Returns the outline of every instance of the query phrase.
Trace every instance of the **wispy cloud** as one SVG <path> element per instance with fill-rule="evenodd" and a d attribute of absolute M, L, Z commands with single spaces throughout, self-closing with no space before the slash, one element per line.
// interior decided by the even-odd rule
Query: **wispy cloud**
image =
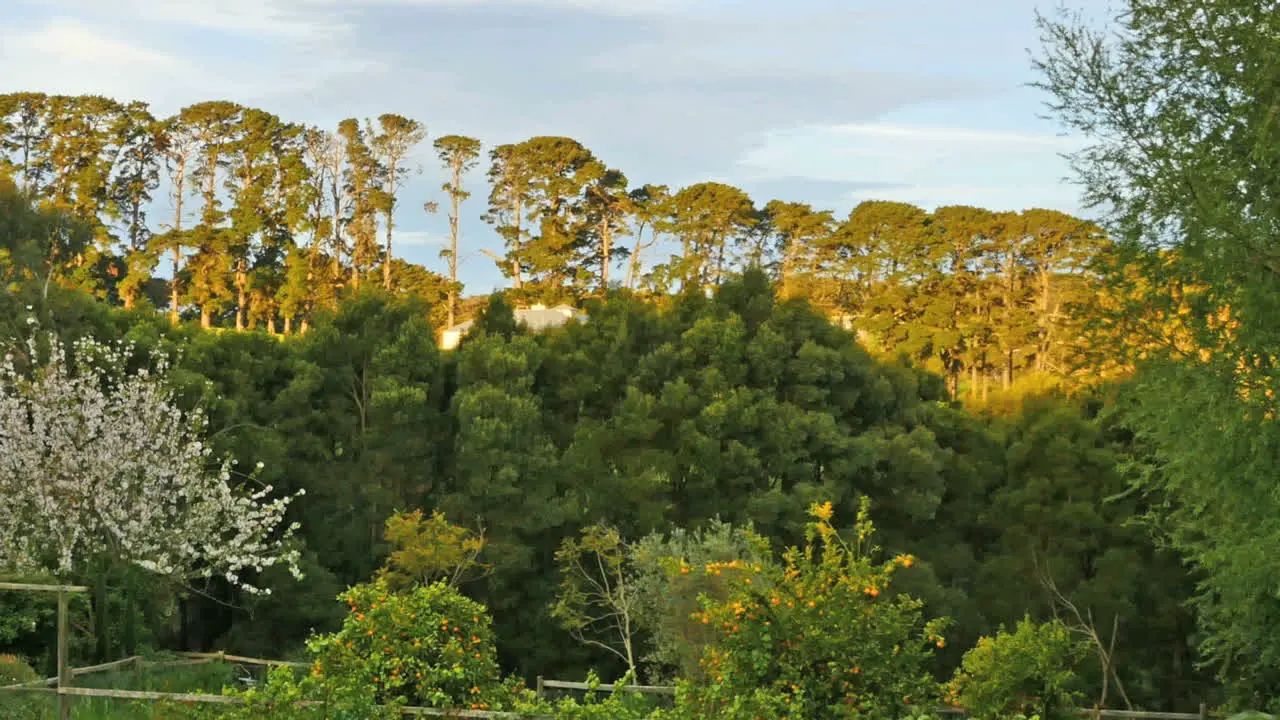
<path fill-rule="evenodd" d="M 907 201 L 929 207 L 947 204 L 974 204 L 1006 209 L 1047 206 L 1075 212 L 1079 207 L 1079 192 L 1074 186 L 1057 180 L 1066 176 L 1069 168 L 1061 155 L 1082 146 L 1082 138 L 1022 132 L 977 130 L 965 128 L 864 123 L 806 128 L 768 134 L 764 143 L 746 153 L 740 163 L 744 177 L 755 182 L 786 177 L 847 184 L 849 199 L 889 199 Z"/>
<path fill-rule="evenodd" d="M 72 94 L 91 93 L 130 99 L 138 97 L 154 97 L 182 83 L 210 84 L 212 78 L 179 56 L 113 38 L 76 19 L 56 16 L 39 27 L 26 29 L 10 26 L 0 30 L 0 69 L 22 69 L 8 76 L 19 78 L 23 88 L 35 91 Z"/>

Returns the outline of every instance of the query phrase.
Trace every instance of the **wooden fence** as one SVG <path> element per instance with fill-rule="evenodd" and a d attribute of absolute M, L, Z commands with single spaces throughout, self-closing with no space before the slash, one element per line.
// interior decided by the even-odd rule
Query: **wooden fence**
<path fill-rule="evenodd" d="M 306 667 L 305 663 L 260 659 L 220 653 L 178 653 L 185 660 L 149 662 L 138 656 L 79 668 L 69 667 L 68 618 L 68 594 L 89 592 L 84 586 L 44 585 L 0 582 L 0 590 L 56 592 L 58 604 L 57 623 L 57 676 L 49 678 L 0 687 L 0 691 L 57 694 L 60 720 L 70 720 L 72 697 L 93 697 L 149 701 L 171 701 L 189 703 L 245 704 L 242 698 L 224 695 L 104 689 L 74 687 L 74 677 L 132 667 L 138 676 L 145 665 L 155 667 L 199 664 L 217 661 L 249 665 Z M 1208 713 L 1206 705 L 1201 704 L 1198 713 L 1177 713 L 1100 709 L 1078 709 L 1079 716 L 1120 720 L 1207 720 L 1221 715 Z M 403 716 L 429 716 L 453 718 L 473 718 L 543 720 L 555 720 L 551 717 L 498 711 L 404 707 L 400 711 Z M 538 676 L 536 688 L 537 697 L 541 698 L 547 689 L 592 690 L 588 683 L 548 680 Z M 675 695 L 675 688 L 671 686 L 625 685 L 621 689 L 626 692 L 671 696 Z M 938 708 L 939 713 L 966 715 L 964 709 Z M 601 683 L 596 689 L 610 692 L 614 686 Z M 312 706 L 323 704 L 316 701 L 302 701 L 301 705 Z"/>
<path fill-rule="evenodd" d="M 1206 704 L 1201 703 L 1197 713 L 1185 713 L 1089 708 L 1078 708 L 1073 712 L 1081 717 L 1106 718 L 1117 720 L 1206 720 L 1223 717 L 1223 713 L 1209 712 Z M 548 680 L 539 676 L 537 680 L 536 693 L 541 698 L 547 689 L 562 689 L 586 691 L 593 689 L 588 683 Z M 621 689 L 627 692 L 661 695 L 674 695 L 676 690 L 675 686 L 625 685 Z M 967 711 L 962 708 L 950 707 L 933 708 L 937 714 L 967 716 Z M 614 686 L 601 683 L 595 690 L 610 691 Z"/>

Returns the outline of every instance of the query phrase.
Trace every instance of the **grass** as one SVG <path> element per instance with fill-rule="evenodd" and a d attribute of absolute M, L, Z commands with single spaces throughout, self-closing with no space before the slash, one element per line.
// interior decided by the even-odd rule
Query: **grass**
<path fill-rule="evenodd" d="M 226 685 L 242 685 L 238 679 L 248 674 L 247 669 L 232 663 L 212 661 L 204 664 L 168 667 L 145 664 L 136 671 L 131 668 L 76 677 L 76 686 L 93 688 L 152 691 L 174 693 L 198 693 L 219 694 Z M 157 720 L 174 718 L 176 714 L 162 703 L 104 698 L 77 698 L 72 699 L 72 716 L 74 720 Z M 0 692 L 0 718 L 7 720 L 53 720 L 57 718 L 58 698 L 50 694 Z M 152 658 L 150 662 L 161 662 L 169 658 Z M 261 677 L 260 671 L 255 668 L 254 677 Z"/>

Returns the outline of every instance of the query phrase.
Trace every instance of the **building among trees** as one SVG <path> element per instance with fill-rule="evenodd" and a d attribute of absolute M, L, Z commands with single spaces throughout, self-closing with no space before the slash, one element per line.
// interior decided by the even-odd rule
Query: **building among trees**
<path fill-rule="evenodd" d="M 535 304 L 527 308 L 517 308 L 513 313 L 517 323 L 523 325 L 534 332 L 562 326 L 571 320 L 586 321 L 587 315 L 564 303 L 548 309 L 544 304 Z M 440 349 L 449 350 L 455 349 L 463 338 L 473 327 L 475 320 L 468 320 L 443 331 L 440 340 Z"/>

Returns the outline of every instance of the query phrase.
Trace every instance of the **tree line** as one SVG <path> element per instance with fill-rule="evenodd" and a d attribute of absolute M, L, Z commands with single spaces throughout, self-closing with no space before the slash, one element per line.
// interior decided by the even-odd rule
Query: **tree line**
<path fill-rule="evenodd" d="M 93 568 L 84 582 L 109 589 L 102 622 L 82 621 L 105 636 L 98 647 L 131 650 L 124 640 L 152 646 L 276 656 L 342 621 L 337 593 L 372 576 L 395 547 L 384 536 L 384 522 L 398 510 L 442 510 L 451 521 L 484 533 L 486 572 L 460 587 L 492 612 L 502 666 L 522 676 L 579 677 L 592 666 L 605 678 L 622 674 L 615 657 L 573 642 L 554 612 L 562 580 L 557 554 L 565 540 L 603 522 L 629 542 L 684 543 L 699 558 L 693 539 L 749 527 L 779 547 L 800 542 L 810 505 L 828 501 L 845 514 L 869 498 L 885 552 L 920 558 L 899 574 L 896 587 L 923 602 L 930 616 L 956 619 L 934 669 L 946 678 L 975 639 L 1024 618 L 1069 617 L 1075 633 L 1097 632 L 1115 658 L 1083 670 L 1091 687 L 1118 672 L 1133 703 L 1141 707 L 1192 708 L 1211 690 L 1195 663 L 1194 620 L 1183 604 L 1193 582 L 1177 559 L 1129 521 L 1145 509 L 1141 498 L 1124 495 L 1128 438 L 1094 399 L 1032 398 L 1007 415 L 979 416 L 950 402 L 944 378 L 921 369 L 877 361 L 845 330 L 801 298 L 779 299 L 779 286 L 760 270 L 727 277 L 711 296 L 691 287 L 658 304 L 628 294 L 587 301 L 590 321 L 535 335 L 517 324 L 506 297 L 491 297 L 457 351 L 438 350 L 423 301 L 368 286 L 315 317 L 310 332 L 281 338 L 262 332 L 207 332 L 193 322 L 175 326 L 151 310 L 113 308 L 78 291 L 26 281 L 0 301 L 0 335 L 22 339 L 33 332 L 21 318 L 31 312 L 64 336 L 120 339 L 180 356 L 172 376 L 181 404 L 206 408 L 210 443 L 244 469 L 263 463 L 247 486 L 268 485 L 293 500 L 288 509 L 302 582 L 273 567 L 254 580 L 273 594 L 250 596 L 215 578 L 184 589 L 147 581 L 126 567 Z M 32 658 L 47 650 L 40 611 L 0 598 L 12 623 L 6 646 Z M 705 562 L 727 560 L 712 542 Z"/>
<path fill-rule="evenodd" d="M 33 271 L 131 309 L 141 301 L 167 310 L 172 320 L 197 317 L 202 327 L 266 328 L 274 332 L 306 331 L 317 311 L 334 308 L 342 293 L 368 283 L 428 300 L 436 327 L 453 325 L 464 311 L 458 272 L 461 218 L 472 195 L 470 176 L 485 158 L 480 139 L 450 134 L 430 141 L 446 179 L 441 189 L 451 231 L 442 274 L 396 258 L 396 219 L 404 217 L 404 183 L 419 168 L 415 155 L 428 140 L 424 123 L 395 114 L 341 121 L 333 131 L 286 121 L 267 111 L 222 101 L 196 103 L 167 118 L 153 117 L 146 104 L 98 97 L 18 93 L 0 96 L 0 191 L 18 195 L 50 212 L 54 225 L 42 230 L 57 240 Z M 1110 244 L 1097 225 L 1056 211 L 995 212 L 961 205 L 928 212 L 906 203 L 862 202 L 845 218 L 800 202 L 757 202 L 741 189 L 714 181 L 677 188 L 635 183 L 572 138 L 542 136 L 489 149 L 482 217 L 502 240 L 503 253 L 485 250 L 511 284 L 513 302 L 580 302 L 622 288 L 656 300 L 688 286 L 712 290 L 730 274 L 758 266 L 777 280 L 782 297 L 802 297 L 856 330 L 869 347 L 922 364 L 947 378 L 950 389 L 985 398 L 991 385 L 1008 388 L 1024 373 L 1070 374 L 1078 368 L 1082 347 L 1076 305 L 1098 290 L 1091 264 Z M 157 192 L 167 186 L 171 213 L 161 209 Z M 442 203 L 428 199 L 421 209 L 435 214 Z M 162 262 L 171 270 L 167 282 L 155 276 Z"/>

